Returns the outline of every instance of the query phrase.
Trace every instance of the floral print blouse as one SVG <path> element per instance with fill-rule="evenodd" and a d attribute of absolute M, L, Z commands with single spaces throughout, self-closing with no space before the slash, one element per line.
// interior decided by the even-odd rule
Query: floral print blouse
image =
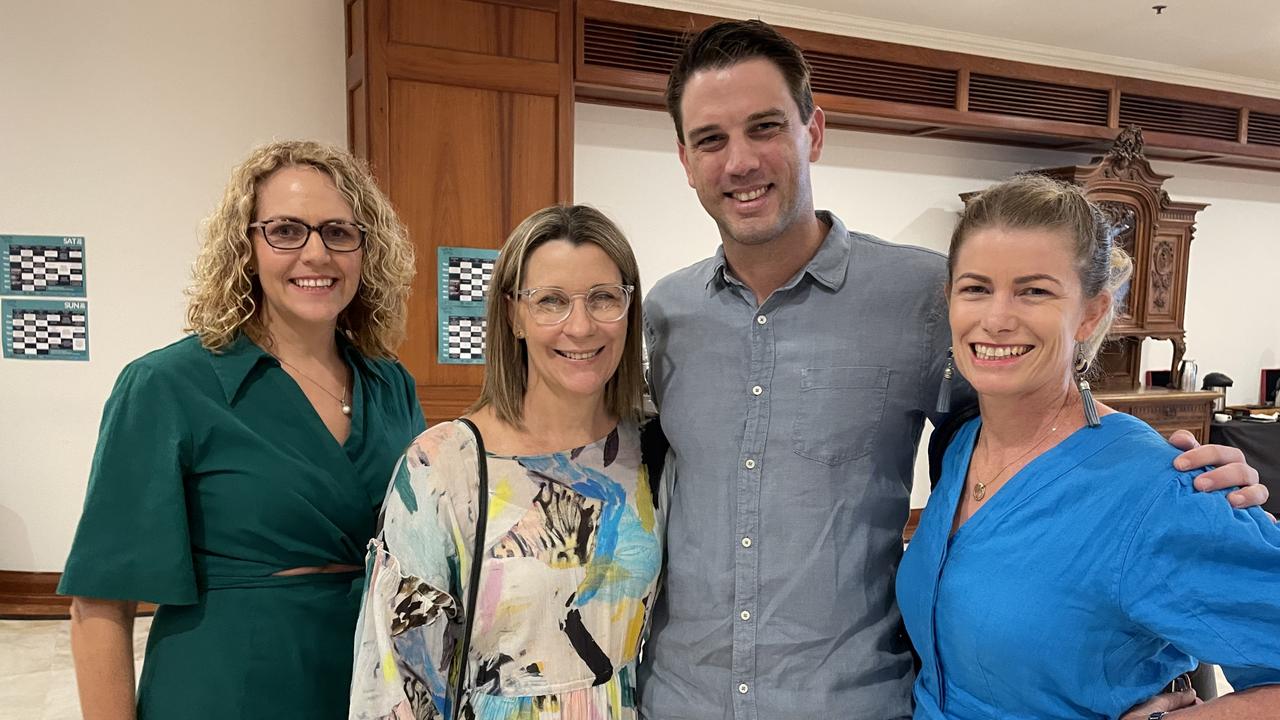
<path fill-rule="evenodd" d="M 631 720 L 636 718 L 635 665 L 659 581 L 666 503 L 659 510 L 641 456 L 638 426 L 625 420 L 604 439 L 570 451 L 530 456 L 488 456 L 489 504 L 480 583 L 468 663 L 469 680 L 460 716 L 488 720 Z M 369 544 L 365 593 L 357 631 L 350 718 L 451 718 L 456 657 L 460 650 L 476 522 L 478 478 L 475 436 L 462 422 L 431 427 L 411 444 L 396 469 L 383 510 L 381 534 Z"/>

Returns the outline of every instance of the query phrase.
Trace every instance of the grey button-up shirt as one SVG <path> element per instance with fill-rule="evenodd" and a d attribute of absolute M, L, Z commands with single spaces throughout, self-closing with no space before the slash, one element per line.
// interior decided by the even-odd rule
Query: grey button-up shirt
<path fill-rule="evenodd" d="M 757 307 L 753 293 L 731 274 L 721 249 L 716 256 L 666 277 L 650 292 L 645 308 L 654 397 L 674 451 L 676 475 L 669 520 L 667 574 L 641 674 L 641 711 L 651 719 L 910 718 L 913 659 L 894 599 L 895 572 L 902 553 L 901 533 L 908 516 L 913 460 L 924 422 L 933 413 L 949 336 L 944 307 L 945 258 L 937 253 L 848 232 L 838 217 L 818 213 L 832 227 L 817 254 L 804 269 Z"/>

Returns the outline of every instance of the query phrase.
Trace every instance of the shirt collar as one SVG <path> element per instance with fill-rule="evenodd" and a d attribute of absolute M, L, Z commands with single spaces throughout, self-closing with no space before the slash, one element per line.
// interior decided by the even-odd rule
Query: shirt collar
<path fill-rule="evenodd" d="M 820 210 L 815 213 L 819 219 L 831 227 L 815 255 L 796 277 L 784 285 L 784 288 L 794 286 L 802 276 L 807 274 L 820 284 L 833 291 L 838 290 L 846 279 L 851 250 L 848 232 L 843 222 L 830 211 Z M 727 283 L 741 286 L 743 284 L 729 273 L 722 243 L 708 266 L 704 284 L 709 288 L 713 282 L 718 282 L 722 286 Z"/>
<path fill-rule="evenodd" d="M 228 403 L 236 396 L 253 370 L 263 361 L 279 367 L 279 361 L 251 340 L 245 333 L 241 332 L 232 343 L 220 351 L 211 353 L 214 370 Z M 372 377 L 381 382 L 387 382 L 379 373 L 373 372 L 368 360 L 340 331 L 336 336 L 340 354 L 351 367 L 364 378 Z"/>

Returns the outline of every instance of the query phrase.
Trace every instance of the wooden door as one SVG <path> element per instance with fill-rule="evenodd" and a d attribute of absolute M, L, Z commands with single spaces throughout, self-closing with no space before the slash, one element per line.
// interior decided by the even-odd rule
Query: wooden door
<path fill-rule="evenodd" d="M 408 337 L 398 353 L 417 381 L 418 394 L 429 424 L 458 416 L 477 396 L 482 379 L 481 365 L 438 363 L 437 301 L 438 247 L 498 248 L 512 228 L 535 209 L 571 199 L 573 108 L 572 66 L 573 21 L 571 0 L 347 0 L 349 144 L 354 153 L 366 158 L 406 224 L 417 250 L 417 277 L 410 304 Z"/>

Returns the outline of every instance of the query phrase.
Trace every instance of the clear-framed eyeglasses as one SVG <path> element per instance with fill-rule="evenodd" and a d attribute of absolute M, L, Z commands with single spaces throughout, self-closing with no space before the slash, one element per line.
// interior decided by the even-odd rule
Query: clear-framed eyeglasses
<path fill-rule="evenodd" d="M 595 322 L 608 323 L 619 321 L 625 317 L 629 308 L 634 286 L 621 284 L 595 285 L 585 292 L 571 293 L 557 287 L 538 287 L 521 290 L 513 294 L 526 302 L 534 322 L 545 326 L 556 325 L 568 320 L 574 308 L 576 298 L 583 298 L 586 311 Z"/>
<path fill-rule="evenodd" d="M 313 226 L 294 219 L 272 219 L 249 224 L 248 229 L 259 229 L 269 246 L 279 250 L 297 250 L 303 248 L 308 241 L 312 232 L 317 233 L 326 248 L 334 252 L 354 252 L 362 246 L 367 229 L 357 224 L 343 221 L 332 221 Z"/>

